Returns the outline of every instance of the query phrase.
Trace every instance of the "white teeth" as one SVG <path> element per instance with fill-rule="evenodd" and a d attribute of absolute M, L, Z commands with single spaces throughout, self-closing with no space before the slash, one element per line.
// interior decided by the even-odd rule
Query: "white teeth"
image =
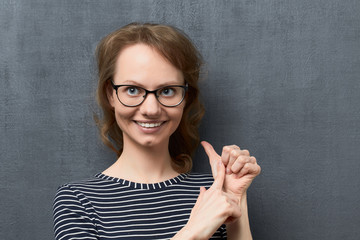
<path fill-rule="evenodd" d="M 158 127 L 161 125 L 161 122 L 157 123 L 145 123 L 137 122 L 137 124 L 143 127 L 149 128 Z"/>

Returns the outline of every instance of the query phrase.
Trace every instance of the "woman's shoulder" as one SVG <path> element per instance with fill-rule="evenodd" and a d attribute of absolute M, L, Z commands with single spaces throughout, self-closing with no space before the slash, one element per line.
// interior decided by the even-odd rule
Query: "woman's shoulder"
<path fill-rule="evenodd" d="M 98 177 L 101 174 L 97 174 L 92 177 L 86 179 L 74 181 L 62 184 L 57 188 L 56 195 L 63 195 L 67 196 L 72 195 L 77 195 L 85 193 L 89 193 L 98 191 L 100 189 L 105 189 L 111 185 L 112 184 L 105 180 Z"/>
<path fill-rule="evenodd" d="M 85 179 L 77 180 L 66 182 L 62 184 L 58 187 L 59 189 L 66 188 L 72 188 L 80 186 L 86 186 L 91 185 L 98 182 L 96 177 L 94 176 L 90 177 Z"/>

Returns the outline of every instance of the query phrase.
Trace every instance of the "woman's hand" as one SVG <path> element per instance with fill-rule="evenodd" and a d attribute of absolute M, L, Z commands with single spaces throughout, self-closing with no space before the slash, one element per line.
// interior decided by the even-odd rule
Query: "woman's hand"
<path fill-rule="evenodd" d="M 186 225 L 182 230 L 181 233 L 191 233 L 195 238 L 190 239 L 209 239 L 221 225 L 225 223 L 227 219 L 238 219 L 241 215 L 241 211 L 239 207 L 239 199 L 236 197 L 223 191 L 223 187 L 225 176 L 225 167 L 220 159 L 217 163 L 216 177 L 211 187 L 207 190 L 203 187 L 200 188 L 200 193 Z"/>
<path fill-rule="evenodd" d="M 261 169 L 254 157 L 250 156 L 249 151 L 245 150 L 241 150 L 238 146 L 234 145 L 224 147 L 221 156 L 216 153 L 211 144 L 204 141 L 200 144 L 202 144 L 209 158 L 214 179 L 218 173 L 216 162 L 221 161 L 226 168 L 226 173 L 224 178 L 223 191 L 233 197 L 237 198 L 238 206 L 241 212 L 241 216 L 235 219 L 232 215 L 224 222 L 227 223 L 227 233 L 228 239 L 244 240 L 248 240 L 252 239 L 249 222 L 247 207 L 246 192 L 255 177 L 260 173 Z"/>
<path fill-rule="evenodd" d="M 260 174 L 261 168 L 257 163 L 255 157 L 251 156 L 248 150 L 241 150 L 238 146 L 234 145 L 224 146 L 221 156 L 216 153 L 211 144 L 203 140 L 201 143 L 205 150 L 209 158 L 213 174 L 217 171 L 215 166 L 217 161 L 221 160 L 226 168 L 226 174 L 224 182 L 224 191 L 237 197 L 240 199 L 243 196 L 255 177 Z"/>
<path fill-rule="evenodd" d="M 200 188 L 200 193 L 196 203 L 192 211 L 188 222 L 182 230 L 175 235 L 173 239 L 209 239 L 222 224 L 235 223 L 236 222 L 245 226 L 241 228 L 245 236 L 235 235 L 235 239 L 252 239 L 247 216 L 245 221 L 237 221 L 241 216 L 241 204 L 242 196 L 245 196 L 246 191 L 255 177 L 259 174 L 261 170 L 254 157 L 251 157 L 247 150 L 242 150 L 237 146 L 233 145 L 224 147 L 221 156 L 216 153 L 211 144 L 203 140 L 202 144 L 209 158 L 214 179 L 215 179 L 213 184 L 207 191 L 204 187 Z"/>

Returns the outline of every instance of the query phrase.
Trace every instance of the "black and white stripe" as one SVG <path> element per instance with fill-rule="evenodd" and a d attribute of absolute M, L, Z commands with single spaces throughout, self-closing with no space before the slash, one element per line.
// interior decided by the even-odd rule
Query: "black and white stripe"
<path fill-rule="evenodd" d="M 136 183 L 121 179 L 112 177 L 99 173 L 92 179 L 76 183 L 66 184 L 59 188 L 54 201 L 54 227 L 56 240 L 83 239 L 170 239 L 187 223 L 189 216 L 199 194 L 200 186 L 210 187 L 213 181 L 212 176 L 203 174 L 181 174 L 174 178 L 159 183 L 149 184 Z M 211 239 L 226 239 L 226 230 L 223 224 Z"/>

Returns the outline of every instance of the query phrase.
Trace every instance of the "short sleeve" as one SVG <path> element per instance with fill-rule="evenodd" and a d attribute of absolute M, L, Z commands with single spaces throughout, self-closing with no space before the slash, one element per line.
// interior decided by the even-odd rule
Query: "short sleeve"
<path fill-rule="evenodd" d="M 57 240 L 64 240 L 87 239 L 98 239 L 97 236 L 96 224 L 94 222 L 91 216 L 92 208 L 90 204 L 82 194 L 78 193 L 74 190 L 68 185 L 64 185 L 58 189 L 54 200 L 53 211 L 54 226 L 55 238 Z"/>

